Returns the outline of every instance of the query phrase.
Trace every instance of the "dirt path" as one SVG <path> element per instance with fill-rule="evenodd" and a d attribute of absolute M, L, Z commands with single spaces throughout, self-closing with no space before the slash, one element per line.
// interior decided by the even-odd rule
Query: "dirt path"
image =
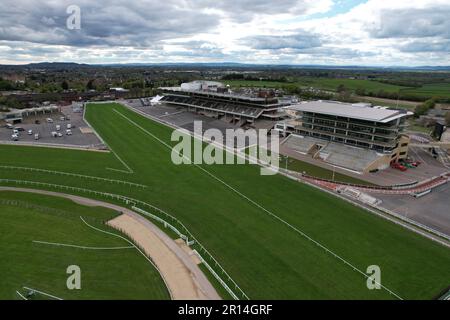
<path fill-rule="evenodd" d="M 108 222 L 109 225 L 127 234 L 152 260 L 158 268 L 171 294 L 172 299 L 177 300 L 219 300 L 221 299 L 217 292 L 191 256 L 174 241 L 150 221 L 129 209 L 105 202 L 99 201 L 77 196 L 62 193 L 24 188 L 0 187 L 0 191 L 9 191 L 34 193 L 66 198 L 84 206 L 98 206 L 108 208 L 122 213 L 123 214 Z"/>

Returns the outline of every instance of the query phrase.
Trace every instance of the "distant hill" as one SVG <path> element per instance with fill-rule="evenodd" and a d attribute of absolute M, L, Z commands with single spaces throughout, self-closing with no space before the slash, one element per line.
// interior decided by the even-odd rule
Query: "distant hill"
<path fill-rule="evenodd" d="M 272 69 L 308 69 L 343 70 L 367 70 L 420 71 L 429 71 L 442 72 L 450 71 L 450 66 L 418 66 L 414 67 L 396 66 L 366 66 L 350 65 L 346 66 L 330 65 L 303 65 L 281 64 L 253 64 L 230 62 L 195 63 L 128 63 L 106 64 L 83 64 L 72 62 L 43 62 L 41 63 L 34 63 L 23 65 L 0 65 L 0 68 L 48 69 L 68 69 L 94 67 L 119 67 L 123 68 L 130 67 L 163 67 L 198 68 L 248 68 L 263 69 L 267 68 Z"/>

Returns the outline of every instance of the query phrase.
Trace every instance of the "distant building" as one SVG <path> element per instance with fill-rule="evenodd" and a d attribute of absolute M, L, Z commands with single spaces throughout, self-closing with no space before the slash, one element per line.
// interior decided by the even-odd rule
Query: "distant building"
<path fill-rule="evenodd" d="M 403 134 L 406 124 L 406 118 L 413 113 L 381 107 L 373 107 L 367 103 L 352 104 L 329 101 L 313 101 L 295 105 L 288 108 L 290 114 L 295 116 L 293 120 L 278 123 L 275 129 L 286 135 L 294 135 L 298 137 L 290 140 L 292 147 L 297 148 L 304 153 L 323 160 L 331 164 L 360 172 L 383 169 L 388 167 L 391 163 L 407 158 L 408 154 L 409 137 Z"/>

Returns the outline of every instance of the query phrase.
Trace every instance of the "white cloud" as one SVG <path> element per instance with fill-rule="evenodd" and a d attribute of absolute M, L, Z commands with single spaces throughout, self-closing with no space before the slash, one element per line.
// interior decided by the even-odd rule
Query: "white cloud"
<path fill-rule="evenodd" d="M 114 62 L 227 61 L 268 63 L 316 63 L 383 65 L 450 64 L 449 50 L 450 36 L 450 4 L 448 0 L 371 0 L 356 6 L 346 13 L 322 18 L 314 18 L 314 14 L 333 13 L 333 4 L 339 5 L 340 1 L 324 0 L 285 0 L 273 1 L 251 0 L 148 0 L 128 2 L 120 0 L 102 1 L 2 0 L 2 10 L 0 14 L 0 63 L 47 61 L 75 61 L 91 63 Z M 82 30 L 73 33 L 65 28 L 66 6 L 75 2 L 82 9 Z"/>

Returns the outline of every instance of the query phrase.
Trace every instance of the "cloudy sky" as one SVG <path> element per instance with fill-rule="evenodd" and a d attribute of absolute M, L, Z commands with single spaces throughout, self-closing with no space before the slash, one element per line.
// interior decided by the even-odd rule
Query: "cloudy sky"
<path fill-rule="evenodd" d="M 450 65 L 450 0 L 224 0 L 108 0 L 0 0 L 0 64 L 18 64 L 47 61 L 68 61 L 89 63 L 216 62 L 270 63 L 285 64 L 382 65 Z M 80 7 L 80 29 L 76 28 L 74 17 L 68 7 L 74 5 Z"/>

